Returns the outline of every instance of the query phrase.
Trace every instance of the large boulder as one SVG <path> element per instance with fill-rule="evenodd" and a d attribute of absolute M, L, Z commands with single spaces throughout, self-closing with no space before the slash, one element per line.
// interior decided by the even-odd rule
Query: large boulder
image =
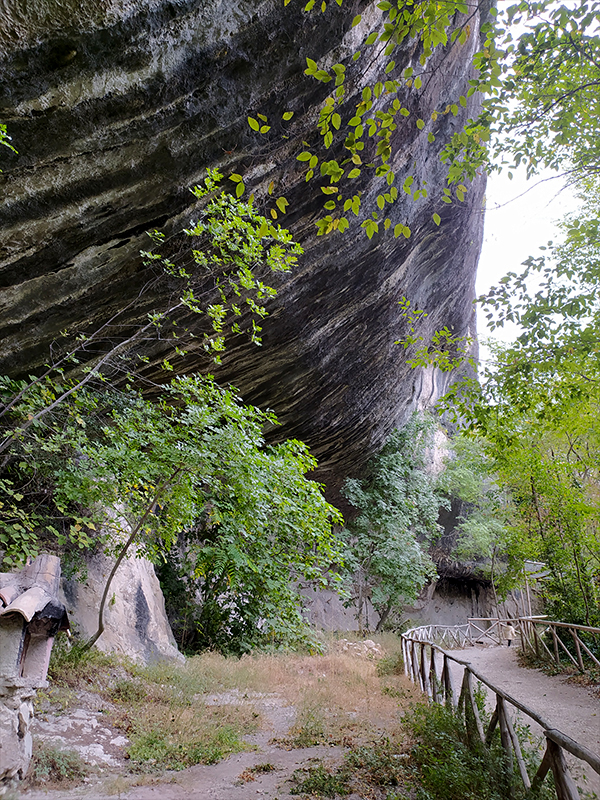
<path fill-rule="evenodd" d="M 97 642 L 97 647 L 104 652 L 120 653 L 135 662 L 145 664 L 166 660 L 183 660 L 183 656 L 179 653 L 166 615 L 164 598 L 152 564 L 145 558 L 131 556 L 123 560 L 112 581 L 104 613 L 105 630 Z M 107 578 L 114 564 L 114 560 L 99 552 L 86 559 L 84 580 L 62 579 L 61 597 L 68 611 L 72 626 L 83 641 L 89 638 L 96 632 L 98 625 L 98 611 Z"/>
<path fill-rule="evenodd" d="M 350 57 L 376 16 L 374 2 L 330 3 L 325 15 L 303 13 L 304 2 L 284 6 L 281 0 L 46 0 L 24 4 L 21 0 L 5 0 L 0 25 L 0 121 L 6 123 L 20 154 L 1 148 L 0 326 L 0 372 L 23 375 L 38 368 L 82 330 L 90 334 L 118 314 L 98 349 L 104 351 L 167 300 L 173 287 L 164 281 L 153 282 L 138 252 L 149 245 L 144 231 L 158 226 L 170 233 L 182 229 L 193 213 L 193 198 L 188 191 L 209 166 L 246 174 L 248 186 L 260 189 L 270 182 L 291 202 L 285 221 L 307 251 L 294 275 L 278 278 L 279 296 L 270 303 L 262 349 L 238 336 L 218 369 L 211 366 L 201 346 L 172 361 L 178 373 L 212 369 L 220 380 L 233 382 L 247 401 L 275 410 L 283 424 L 277 435 L 305 439 L 321 462 L 321 476 L 333 485 L 359 468 L 416 406 L 431 404 L 447 386 L 447 376 L 409 368 L 397 340 L 407 329 L 398 302 L 403 295 L 428 312 L 423 334 L 446 325 L 459 335 L 474 334 L 474 280 L 482 233 L 484 176 L 475 179 L 464 202 L 446 206 L 438 201 L 447 174 L 438 152 L 477 108 L 475 97 L 456 116 L 441 113 L 434 125 L 436 145 L 414 123 L 465 94 L 487 4 L 471 13 L 468 42 L 438 50 L 428 62 L 428 78 L 422 90 L 406 89 L 403 102 L 412 114 L 394 133 L 392 165 L 400 182 L 410 173 L 430 190 L 428 199 L 414 202 L 404 194 L 389 212 L 393 223 L 406 222 L 413 231 L 410 240 L 381 233 L 369 240 L 357 222 L 344 233 L 316 238 L 314 222 L 323 198 L 316 182 L 306 184 L 297 157 L 307 136 L 313 144 L 317 109 L 330 89 L 303 74 L 307 58 L 348 63 L 347 113 L 359 100 L 361 59 L 354 67 Z M 260 111 L 276 122 L 287 109 L 296 112 L 285 139 L 278 123 L 265 138 L 251 134 L 246 116 Z M 151 342 L 143 378 L 165 380 L 160 364 L 167 344 Z M 409 40 L 396 60 L 396 72 L 418 62 L 419 48 Z M 359 184 L 365 208 L 380 191 L 381 180 L 372 175 Z M 384 78 L 385 59 L 372 58 L 367 69 L 369 79 Z M 352 30 L 352 18 L 362 10 L 364 24 Z M 439 229 L 432 220 L 434 210 L 443 216 Z M 201 323 L 182 317 L 179 325 Z M 342 155 L 334 146 L 329 157 Z"/>

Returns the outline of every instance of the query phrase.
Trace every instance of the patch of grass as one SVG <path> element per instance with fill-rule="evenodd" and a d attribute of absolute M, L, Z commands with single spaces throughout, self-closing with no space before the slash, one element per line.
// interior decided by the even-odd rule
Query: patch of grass
<path fill-rule="evenodd" d="M 304 705 L 299 712 L 295 723 L 290 729 L 289 733 L 284 741 L 287 746 L 295 748 L 306 748 L 323 744 L 334 743 L 331 739 L 330 733 L 326 733 L 325 728 L 325 722 L 323 710 L 317 706 L 309 705 L 311 706 Z"/>
<path fill-rule="evenodd" d="M 256 731 L 261 718 L 251 705 L 233 706 L 207 706 L 200 700 L 192 705 L 154 700 L 130 716 L 128 734 L 131 743 L 128 754 L 134 768 L 153 771 L 164 769 L 178 770 L 197 764 L 213 764 L 233 753 L 249 749 L 243 737 Z"/>
<path fill-rule="evenodd" d="M 127 704 L 137 704 L 146 699 L 146 692 L 145 687 L 138 682 L 125 678 L 118 681 L 106 692 L 111 700 Z"/>
<path fill-rule="evenodd" d="M 404 662 L 402 653 L 393 653 L 391 654 L 387 654 L 377 663 L 377 674 L 380 676 L 390 676 L 388 675 L 400 676 L 404 675 Z"/>
<path fill-rule="evenodd" d="M 212 725 L 189 731 L 183 736 L 179 730 L 156 728 L 134 733 L 128 753 L 131 759 L 140 765 L 161 769 L 180 770 L 196 764 L 214 764 L 231 754 L 248 748 L 240 736 L 240 730 L 229 723 L 222 725 Z"/>
<path fill-rule="evenodd" d="M 342 766 L 334 770 L 328 768 L 321 762 L 306 769 L 297 770 L 292 776 L 293 787 L 289 793 L 328 798 L 347 796 L 351 793 L 362 798 L 371 798 L 379 800 L 400 800 L 407 797 L 403 790 L 412 786 L 411 775 L 408 765 L 409 754 L 401 752 L 404 745 L 404 738 L 399 730 L 394 735 L 382 737 L 367 744 L 352 748 L 346 755 Z"/>
<path fill-rule="evenodd" d="M 290 780 L 292 784 L 290 793 L 294 795 L 308 795 L 314 797 L 333 798 L 350 794 L 350 790 L 343 772 L 330 772 L 321 762 L 309 767 L 296 770 L 292 775 Z"/>
<path fill-rule="evenodd" d="M 567 682 L 584 685 L 592 688 L 596 695 L 600 695 L 600 670 L 596 666 L 591 664 L 591 659 L 585 665 L 587 668 L 585 673 L 581 673 L 575 666 L 565 660 L 559 666 L 545 654 L 538 656 L 529 650 L 525 651 L 519 649 L 517 659 L 519 665 L 526 668 L 537 669 L 550 676 L 567 676 Z"/>
<path fill-rule="evenodd" d="M 338 652 L 320 658 L 287 660 L 287 675 L 280 676 L 280 691 L 297 708 L 297 719 L 282 744 L 292 747 L 305 747 L 320 744 L 339 744 L 352 747 L 377 739 L 398 724 L 400 712 L 420 695 L 403 674 L 379 677 L 377 664 L 372 660 Z"/>
<path fill-rule="evenodd" d="M 117 670 L 122 673 L 124 669 L 132 667 L 123 658 L 119 658 L 111 654 L 106 654 L 95 648 L 84 652 L 81 643 L 72 642 L 63 635 L 58 635 L 52 649 L 48 673 L 48 677 L 55 686 L 77 690 L 90 688 L 90 678 L 92 674 L 101 678 L 105 676 L 110 679 L 111 670 Z"/>
<path fill-rule="evenodd" d="M 54 784 L 67 785 L 74 785 L 81 782 L 89 773 L 89 768 L 76 751 L 65 750 L 45 744 L 40 744 L 35 747 L 33 756 L 27 777 L 28 786 L 48 786 Z"/>
<path fill-rule="evenodd" d="M 347 754 L 346 759 L 345 769 L 352 772 L 360 784 L 387 788 L 400 786 L 406 776 L 407 754 L 402 752 L 403 744 L 397 737 L 382 737 L 379 741 L 353 749 Z"/>
<path fill-rule="evenodd" d="M 254 781 L 257 775 L 269 773 L 275 771 L 277 768 L 269 762 L 258 764 L 243 771 L 238 777 L 238 782 L 243 784 Z"/>

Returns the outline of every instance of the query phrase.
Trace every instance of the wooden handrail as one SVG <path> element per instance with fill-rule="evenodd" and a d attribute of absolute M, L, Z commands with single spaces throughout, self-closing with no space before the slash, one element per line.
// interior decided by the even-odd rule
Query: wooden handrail
<path fill-rule="evenodd" d="M 539 788 L 548 771 L 552 771 L 558 800 L 578 800 L 579 794 L 571 776 L 564 755 L 564 751 L 585 762 L 600 776 L 600 756 L 553 726 L 533 709 L 493 684 L 469 662 L 453 655 L 431 641 L 427 642 L 419 638 L 424 626 L 406 632 L 401 636 L 406 674 L 432 701 L 454 707 L 464 716 L 469 743 L 475 736 L 489 747 L 495 727 L 500 726 L 501 742 L 506 752 L 508 763 L 512 764 L 514 755 L 521 780 L 527 790 Z M 506 703 L 518 709 L 542 728 L 547 741 L 544 758 L 533 780 L 529 778 L 516 733 L 506 710 Z M 472 676 L 491 690 L 496 697 L 496 709 L 493 714 L 486 734 L 484 734 L 472 687 Z M 453 689 L 449 665 L 451 660 L 464 668 L 462 688 L 458 699 Z M 442 654 L 442 671 L 438 679 L 435 653 Z M 522 618 L 526 621 L 549 624 L 546 620 Z M 450 626 L 427 626 L 431 636 L 433 627 L 444 627 L 445 631 L 450 631 Z M 424 651 L 430 647 L 430 656 L 428 660 Z M 421 651 L 417 657 L 417 645 Z M 572 628 L 567 623 L 562 626 Z"/>
<path fill-rule="evenodd" d="M 577 630 L 593 633 L 600 634 L 600 628 L 587 626 L 571 623 L 567 623 L 555 621 L 551 621 L 540 617 L 520 617 L 516 620 L 511 621 L 529 621 L 534 623 Z"/>

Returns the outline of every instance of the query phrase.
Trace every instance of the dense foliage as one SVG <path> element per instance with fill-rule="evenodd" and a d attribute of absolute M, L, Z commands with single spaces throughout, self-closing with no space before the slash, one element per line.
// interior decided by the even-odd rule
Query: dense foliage
<path fill-rule="evenodd" d="M 502 800 L 507 797 L 524 798 L 529 794 L 524 788 L 516 763 L 507 764 L 506 755 L 501 745 L 498 727 L 488 749 L 476 736 L 469 736 L 464 720 L 456 710 L 435 704 L 416 706 L 404 719 L 404 724 L 415 739 L 410 756 L 419 781 L 415 797 L 419 800 Z M 530 774 L 535 774 L 541 759 L 532 744 L 528 728 L 517 726 L 522 752 Z M 540 800 L 554 798 L 555 794 L 552 778 L 548 777 L 536 793 Z M 480 701 L 480 713 L 487 723 L 488 714 Z"/>
<path fill-rule="evenodd" d="M 350 573 L 352 598 L 356 603 L 360 629 L 368 626 L 368 600 L 379 615 L 376 630 L 383 626 L 393 610 L 398 610 L 402 603 L 413 600 L 428 578 L 436 573 L 426 548 L 439 531 L 437 522 L 440 506 L 444 501 L 436 489 L 436 479 L 426 468 L 431 456 L 435 426 L 432 419 L 424 415 L 414 414 L 402 429 L 395 430 L 379 454 L 370 461 L 365 479 L 348 479 L 342 491 L 358 514 L 348 522 L 346 566 Z"/>

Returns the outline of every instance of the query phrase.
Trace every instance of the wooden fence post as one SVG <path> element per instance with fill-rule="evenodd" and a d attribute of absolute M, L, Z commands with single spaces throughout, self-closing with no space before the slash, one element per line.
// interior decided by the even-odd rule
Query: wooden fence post
<path fill-rule="evenodd" d="M 580 800 L 579 794 L 576 786 L 570 774 L 562 748 L 550 739 L 547 739 L 547 745 L 551 758 L 550 765 L 554 778 L 555 787 L 558 800 Z"/>
<path fill-rule="evenodd" d="M 532 782 L 532 790 L 535 794 L 538 792 L 547 774 L 551 767 L 552 757 L 552 753 L 549 747 L 550 741 L 547 740 L 547 746 L 542 761 Z"/>
<path fill-rule="evenodd" d="M 489 723 L 487 732 L 486 733 L 485 742 L 487 746 L 491 745 L 493 734 L 498 723 L 499 714 L 498 713 L 498 704 L 497 704 Z M 497 696 L 497 701 L 499 699 Z"/>
<path fill-rule="evenodd" d="M 556 631 L 554 626 L 551 626 L 551 630 L 553 641 L 553 646 L 556 664 L 558 666 L 560 666 L 560 656 L 558 646 L 557 636 Z"/>
<path fill-rule="evenodd" d="M 467 677 L 467 689 L 470 706 L 478 735 L 482 743 L 485 743 L 485 736 L 481 719 L 479 713 L 474 694 L 472 673 L 466 667 L 465 673 Z"/>
<path fill-rule="evenodd" d="M 586 672 L 585 671 L 585 666 L 583 662 L 580 645 L 579 639 L 577 634 L 574 629 L 569 629 L 570 633 L 571 633 L 574 640 L 576 651 L 579 668 L 582 673 Z"/>
<path fill-rule="evenodd" d="M 456 701 L 454 695 L 450 673 L 449 664 L 449 660 L 446 654 L 444 652 L 443 661 L 442 681 L 444 688 L 444 697 L 446 705 L 449 708 L 456 705 Z"/>
<path fill-rule="evenodd" d="M 431 649 L 430 664 L 430 671 L 429 676 L 432 693 L 432 698 L 433 702 L 438 703 L 439 701 L 437 679 L 436 665 L 435 654 L 435 649 L 432 645 Z"/>
<path fill-rule="evenodd" d="M 536 623 L 532 623 L 532 627 L 534 636 L 534 642 L 536 655 L 538 658 L 540 657 L 539 638 L 535 624 Z"/>
<path fill-rule="evenodd" d="M 427 675 L 425 655 L 425 643 L 422 642 L 420 645 L 420 669 L 422 677 L 423 691 L 429 698 L 430 693 L 429 684 L 427 679 Z"/>
<path fill-rule="evenodd" d="M 499 694 L 497 698 L 498 722 L 500 730 L 501 743 L 505 752 L 508 774 L 512 773 L 513 760 L 512 751 L 512 743 L 509 731 L 504 700 Z"/>
<path fill-rule="evenodd" d="M 416 649 L 414 640 L 411 643 L 411 658 L 414 676 L 415 676 L 415 682 L 420 688 L 423 692 L 423 688 L 422 679 L 420 673 L 418 661 L 416 654 Z"/>
<path fill-rule="evenodd" d="M 509 715 L 504 705 L 504 717 L 508 731 L 513 747 L 520 775 L 526 790 L 531 789 L 531 783 L 527 771 L 524 759 L 522 753 L 519 740 L 511 722 Z"/>

